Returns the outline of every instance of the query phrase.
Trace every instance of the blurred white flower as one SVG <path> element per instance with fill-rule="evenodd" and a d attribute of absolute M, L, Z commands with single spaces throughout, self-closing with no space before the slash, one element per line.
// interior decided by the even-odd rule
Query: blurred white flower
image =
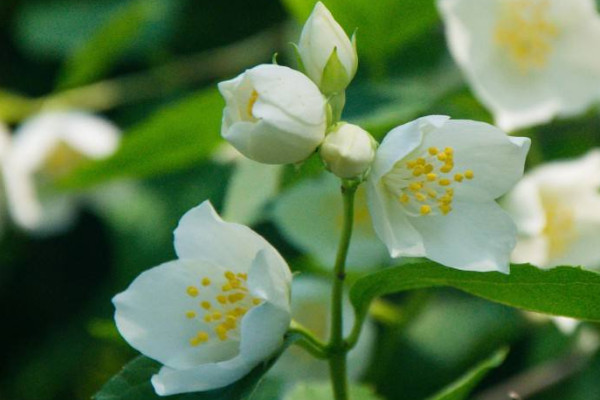
<path fill-rule="evenodd" d="M 368 180 L 368 203 L 376 232 L 386 245 L 392 257 L 406 256 L 425 257 L 450 267 L 464 270 L 509 272 L 509 255 L 516 243 L 516 228 L 510 218 L 495 201 L 512 187 L 523 174 L 525 158 L 530 146 L 530 139 L 510 137 L 496 127 L 480 122 L 464 120 L 452 120 L 444 116 L 427 116 L 398 127 L 389 132 L 378 149 Z"/>
<path fill-rule="evenodd" d="M 230 80 L 219 83 L 218 87 L 226 102 L 223 115 L 221 135 L 246 157 L 262 163 L 273 164 L 295 163 L 303 160 L 312 154 L 323 140 L 327 123 L 325 99 L 315 84 L 303 74 L 287 67 L 275 65 L 259 65 Z"/>
<path fill-rule="evenodd" d="M 331 285 L 326 279 L 300 275 L 293 280 L 292 287 L 292 317 L 322 340 L 326 340 L 329 334 L 330 318 Z M 327 380 L 329 376 L 328 365 L 321 360 L 316 359 L 301 348 L 294 346 L 288 349 L 280 358 L 270 372 L 271 376 L 281 377 L 287 382 L 294 382 L 312 380 Z M 367 320 L 363 326 L 360 338 L 356 345 L 348 354 L 348 375 L 351 380 L 358 380 L 367 369 L 374 345 L 375 335 L 375 328 L 371 320 Z M 344 333 L 349 334 L 353 326 L 354 316 L 349 300 L 345 299 L 344 312 Z"/>
<path fill-rule="evenodd" d="M 589 268 L 600 268 L 600 150 L 593 150 L 584 156 L 574 160 L 550 162 L 529 171 L 501 203 L 513 218 L 518 228 L 518 241 L 511 260 L 519 263 L 528 262 L 540 267 L 552 267 L 562 265 L 583 266 Z"/>
<path fill-rule="evenodd" d="M 304 180 L 282 194 L 276 200 L 273 212 L 273 219 L 275 223 L 289 241 L 299 247 L 302 251 L 315 258 L 320 265 L 331 268 L 335 261 L 337 245 L 342 231 L 343 217 L 343 209 L 340 191 L 340 180 L 328 173 L 323 173 L 319 178 Z M 354 229 L 346 265 L 349 270 L 364 270 L 388 265 L 391 259 L 385 247 L 377 237 L 374 230 L 367 206 L 365 188 L 362 184 L 356 193 L 354 219 Z"/>
<path fill-rule="evenodd" d="M 298 51 L 306 73 L 321 89 L 325 94 L 339 93 L 344 91 L 356 73 L 358 62 L 354 35 L 350 40 L 341 26 L 337 23 L 328 9 L 319 1 L 315 6 L 302 31 L 298 46 Z"/>
<path fill-rule="evenodd" d="M 104 158 L 112 154 L 118 146 L 120 135 L 118 128 L 107 120 L 88 114 L 76 112 L 47 112 L 28 120 L 15 131 L 10 149 L 6 155 L 4 166 L 4 176 L 10 213 L 15 223 L 24 229 L 40 233 L 56 232 L 67 227 L 75 215 L 74 196 L 60 193 L 52 188 L 53 183 L 87 160 Z"/>
<path fill-rule="evenodd" d="M 339 123 L 334 128 L 332 132 L 328 133 L 320 149 L 320 154 L 323 161 L 329 170 L 337 176 L 346 179 L 362 177 L 368 170 L 374 158 L 377 143 L 370 134 L 359 126 L 347 123 Z"/>
<path fill-rule="evenodd" d="M 452 55 L 464 72 L 475 94 L 493 112 L 497 124 L 505 130 L 512 130 L 546 122 L 557 116 L 569 116 L 579 114 L 600 98 L 600 22 L 594 0 L 438 0 L 438 5 L 445 22 L 447 39 Z"/>
<path fill-rule="evenodd" d="M 290 295 L 291 273 L 286 263 L 276 250 L 260 236 L 245 226 L 223 221 L 216 213 L 209 202 L 205 202 L 184 214 L 176 230 L 174 244 L 178 259 L 155 267 L 139 275 L 127 289 L 113 298 L 116 309 L 115 320 L 120 333 L 135 349 L 165 365 L 152 378 L 152 384 L 159 395 L 211 390 L 228 385 L 248 374 L 256 365 L 272 356 L 281 346 L 290 322 Z"/>

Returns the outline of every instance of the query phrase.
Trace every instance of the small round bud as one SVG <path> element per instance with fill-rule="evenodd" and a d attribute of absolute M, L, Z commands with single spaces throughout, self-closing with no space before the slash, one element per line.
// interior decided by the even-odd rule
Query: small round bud
<path fill-rule="evenodd" d="M 339 177 L 345 179 L 356 178 L 360 177 L 367 172 L 374 158 L 377 144 L 370 134 L 360 127 L 356 125 L 345 123 L 339 123 L 326 137 L 320 149 L 320 154 L 323 161 L 329 170 Z"/>

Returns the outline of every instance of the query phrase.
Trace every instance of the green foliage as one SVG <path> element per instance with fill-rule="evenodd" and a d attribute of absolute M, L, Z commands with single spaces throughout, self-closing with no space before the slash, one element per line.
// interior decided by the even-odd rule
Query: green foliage
<path fill-rule="evenodd" d="M 508 353 L 508 349 L 500 349 L 488 358 L 477 365 L 462 376 L 457 380 L 443 389 L 443 390 L 428 399 L 429 400 L 466 400 L 471 392 L 476 386 L 485 376 L 491 370 L 502 364 Z"/>
<path fill-rule="evenodd" d="M 375 64 L 375 68 L 383 68 L 384 58 L 393 57 L 400 48 L 414 40 L 418 36 L 428 32 L 438 23 L 438 17 L 433 0 L 379 0 L 375 2 L 368 0 L 323 0 L 324 3 L 347 32 L 352 32 L 357 28 L 357 45 L 359 53 Z M 316 2 L 315 0 L 281 0 L 283 4 L 299 23 L 303 24 L 309 15 Z"/>
<path fill-rule="evenodd" d="M 320 382 L 318 383 L 301 383 L 297 385 L 285 396 L 285 400 L 329 400 L 333 398 L 331 383 Z M 351 385 L 349 388 L 349 400 L 376 400 L 380 399 L 369 386 L 358 385 Z"/>
<path fill-rule="evenodd" d="M 124 367 L 120 372 L 107 382 L 104 386 L 92 399 L 97 400 L 156 400 L 165 398 L 156 394 L 150 382 L 150 378 L 159 371 L 161 364 L 144 356 L 139 356 Z M 192 393 L 169 396 L 168 399 L 177 400 L 241 400 L 249 398 L 262 377 L 276 360 L 274 359 L 257 366 L 245 377 L 226 387 L 206 392 Z"/>
<path fill-rule="evenodd" d="M 560 315 L 585 320 L 600 321 L 600 274 L 573 267 L 560 267 L 549 270 L 543 270 L 527 264 L 511 265 L 511 274 L 472 272 L 461 271 L 445 267 L 430 261 L 422 262 L 378 271 L 358 280 L 351 289 L 350 297 L 359 319 L 364 319 L 371 301 L 378 296 L 408 290 L 443 286 L 455 288 L 485 299 L 518 308 L 553 315 Z"/>
<path fill-rule="evenodd" d="M 157 0 L 135 0 L 117 10 L 111 18 L 97 30 L 87 42 L 76 50 L 66 61 L 58 82 L 58 88 L 71 87 L 88 83 L 103 76 L 133 44 L 140 36 L 145 26 L 164 12 L 164 4 Z"/>
<path fill-rule="evenodd" d="M 69 188 L 87 187 L 117 178 L 128 177 L 143 177 L 162 174 L 194 165 L 207 157 L 220 141 L 220 127 L 221 113 L 224 105 L 221 97 L 216 89 L 209 89 L 188 97 L 171 106 L 163 108 L 147 119 L 126 132 L 119 149 L 113 156 L 103 160 L 86 164 L 62 181 L 63 186 Z"/>

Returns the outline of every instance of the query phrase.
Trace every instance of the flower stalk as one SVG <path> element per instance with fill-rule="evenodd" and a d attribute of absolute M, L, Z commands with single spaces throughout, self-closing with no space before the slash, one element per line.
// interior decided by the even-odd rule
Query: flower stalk
<path fill-rule="evenodd" d="M 330 363 L 330 373 L 335 400 L 346 400 L 348 396 L 346 357 L 348 351 L 348 347 L 343 337 L 343 294 L 345 278 L 345 264 L 347 256 L 353 228 L 354 202 L 355 194 L 359 184 L 355 181 L 343 181 L 342 188 L 342 192 L 344 207 L 342 234 L 340 240 L 334 270 L 334 281 L 332 291 L 332 324 L 330 340 L 328 347 L 330 354 L 329 365 Z"/>

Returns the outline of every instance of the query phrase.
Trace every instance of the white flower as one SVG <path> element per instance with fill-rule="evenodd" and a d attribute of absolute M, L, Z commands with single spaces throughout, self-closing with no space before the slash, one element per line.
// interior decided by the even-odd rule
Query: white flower
<path fill-rule="evenodd" d="M 342 231 L 343 217 L 343 209 L 340 191 L 340 180 L 328 173 L 323 173 L 320 177 L 313 179 L 307 179 L 297 184 L 277 198 L 273 210 L 273 221 L 288 240 L 317 261 L 322 266 L 331 268 L 335 261 L 337 245 Z M 367 205 L 365 187 L 360 185 L 356 194 L 354 216 L 354 228 L 346 264 L 349 270 L 366 270 L 387 265 L 391 262 L 388 252 L 375 233 Z"/>
<path fill-rule="evenodd" d="M 545 122 L 556 116 L 571 116 L 582 112 L 600 97 L 600 50 L 600 21 L 594 0 L 438 0 L 438 4 L 446 25 L 446 35 L 452 55 L 463 70 L 474 92 L 493 113 L 498 125 L 505 130 L 512 130 Z"/>
<path fill-rule="evenodd" d="M 342 92 L 350 82 L 356 73 L 358 62 L 354 37 L 350 40 L 341 26 L 337 23 L 328 9 L 319 1 L 315 6 L 302 31 L 298 47 L 298 51 L 307 75 L 327 94 Z"/>
<path fill-rule="evenodd" d="M 328 169 L 340 178 L 357 178 L 364 174 L 369 168 L 375 155 L 375 149 L 377 144 L 370 134 L 357 125 L 345 123 L 340 123 L 326 137 L 320 149 L 320 154 Z"/>
<path fill-rule="evenodd" d="M 112 154 L 118 146 L 120 135 L 118 128 L 106 120 L 92 115 L 76 112 L 47 112 L 26 121 L 14 134 L 12 143 L 4 164 L 4 175 L 10 212 L 13 219 L 22 228 L 40 233 L 45 233 L 64 229 L 72 220 L 75 213 L 73 197 L 53 190 L 52 185 L 56 179 L 62 177 L 87 160 L 104 158 Z"/>
<path fill-rule="evenodd" d="M 600 150 L 593 150 L 583 157 L 574 160 L 551 162 L 540 166 L 529 172 L 515 187 L 504 200 L 503 204 L 516 223 L 519 232 L 517 245 L 512 256 L 514 262 L 528 262 L 541 267 L 552 267 L 562 265 L 584 266 L 590 268 L 600 268 Z"/>
<path fill-rule="evenodd" d="M 515 244 L 516 229 L 510 218 L 494 200 L 510 189 L 522 175 L 525 159 L 530 143 L 530 139 L 510 137 L 500 130 L 485 123 L 463 120 L 451 120 L 444 116 L 427 116 L 398 127 L 389 132 L 379 147 L 368 180 L 368 202 L 376 232 L 387 246 L 392 257 L 406 256 L 425 257 L 450 267 L 474 271 L 509 271 L 509 255 Z"/>
<path fill-rule="evenodd" d="M 112 299 L 116 307 L 115 320 L 120 333 L 135 349 L 165 365 L 151 380 L 155 390 L 160 396 L 186 392 L 211 390 L 231 384 L 251 371 L 254 367 L 274 354 L 281 346 L 290 322 L 289 288 L 291 281 L 291 273 L 286 263 L 274 248 L 260 236 L 243 225 L 224 222 L 216 213 L 209 202 L 205 202 L 189 211 L 182 217 L 176 230 L 174 244 L 178 259 L 155 267 L 139 275 L 128 289 Z"/>
<path fill-rule="evenodd" d="M 304 275 L 300 275 L 294 278 L 292 285 L 292 314 L 293 320 L 301 324 L 323 341 L 329 337 L 330 321 L 331 284 L 327 279 Z M 326 380 L 329 376 L 328 365 L 321 360 L 316 359 L 301 348 L 294 346 L 288 349 L 280 358 L 269 373 L 270 376 L 282 377 L 288 383 L 311 380 Z M 360 337 L 356 345 L 348 354 L 347 365 L 349 378 L 354 381 L 358 380 L 368 367 L 375 342 L 375 327 L 371 320 L 367 319 L 362 329 Z M 349 334 L 353 326 L 354 316 L 350 303 L 345 296 L 343 310 L 344 334 Z"/>
<path fill-rule="evenodd" d="M 223 117 L 221 135 L 245 156 L 256 161 L 269 164 L 284 164 L 302 161 L 313 153 L 324 138 L 326 126 L 326 102 L 319 90 L 311 80 L 301 73 L 283 66 L 273 65 L 259 65 L 230 80 L 219 83 L 218 87 L 226 102 Z"/>

